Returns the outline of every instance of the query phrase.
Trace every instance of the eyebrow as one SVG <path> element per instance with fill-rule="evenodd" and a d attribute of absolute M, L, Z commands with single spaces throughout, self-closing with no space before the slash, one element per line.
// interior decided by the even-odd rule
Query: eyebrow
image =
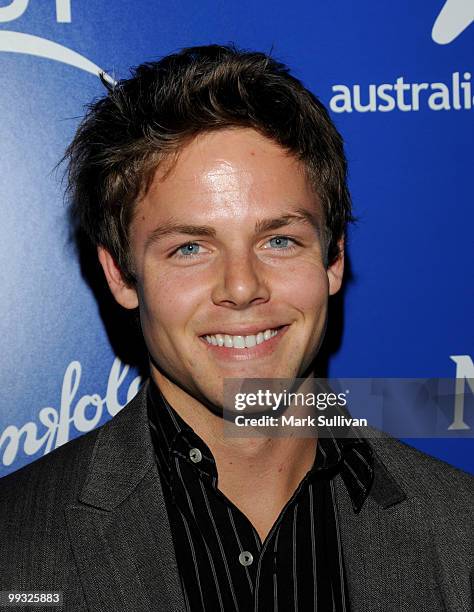
<path fill-rule="evenodd" d="M 303 223 L 311 226 L 320 238 L 321 229 L 317 213 L 309 211 L 304 208 L 298 208 L 293 212 L 287 213 L 275 218 L 258 220 L 255 224 L 255 234 L 276 230 L 297 223 Z M 190 236 L 204 236 L 214 238 L 216 237 L 216 231 L 213 227 L 205 225 L 200 225 L 184 224 L 169 220 L 156 228 L 152 231 L 146 240 L 145 249 L 154 244 L 167 237 L 182 234 Z"/>

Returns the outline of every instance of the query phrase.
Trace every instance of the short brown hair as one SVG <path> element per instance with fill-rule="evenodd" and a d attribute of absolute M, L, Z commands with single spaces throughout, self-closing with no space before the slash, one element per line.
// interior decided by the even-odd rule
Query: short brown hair
<path fill-rule="evenodd" d="M 71 217 L 76 226 L 90 241 L 94 247 L 101 245 L 108 249 L 119 266 L 127 283 L 136 283 L 129 250 L 128 233 L 136 202 L 145 191 L 159 162 L 176 151 L 198 134 L 229 127 L 251 127 L 277 143 L 303 162 L 308 177 L 321 200 L 325 218 L 326 265 L 332 263 L 339 253 L 337 241 L 344 236 L 346 223 L 352 220 L 350 195 L 347 186 L 347 166 L 342 139 L 322 103 L 293 76 L 287 67 L 264 53 L 243 51 L 231 46 L 210 45 L 187 48 L 156 61 L 142 64 L 133 70 L 130 78 L 111 85 L 101 78 L 109 93 L 91 105 L 64 157 L 68 160 L 68 188 Z"/>

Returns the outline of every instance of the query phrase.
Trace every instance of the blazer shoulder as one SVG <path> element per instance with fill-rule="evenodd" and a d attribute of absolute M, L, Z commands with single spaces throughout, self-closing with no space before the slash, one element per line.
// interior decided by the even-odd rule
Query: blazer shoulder
<path fill-rule="evenodd" d="M 108 422 L 101 426 L 72 440 L 16 471 L 0 479 L 0 506 L 4 511 L 12 505 L 16 505 L 22 499 L 29 498 L 30 502 L 36 499 L 43 499 L 47 491 L 62 491 L 62 503 L 70 501 L 80 489 L 85 478 L 97 437 L 101 429 L 107 426 Z"/>
<path fill-rule="evenodd" d="M 389 436 L 371 439 L 370 442 L 378 458 L 397 480 L 409 496 L 436 502 L 471 511 L 474 500 L 474 476 L 449 464 L 441 459 L 431 456 L 408 444 Z"/>

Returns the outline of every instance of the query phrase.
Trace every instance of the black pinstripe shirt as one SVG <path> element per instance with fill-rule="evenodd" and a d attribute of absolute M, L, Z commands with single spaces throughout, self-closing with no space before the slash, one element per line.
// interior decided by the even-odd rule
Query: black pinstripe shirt
<path fill-rule="evenodd" d="M 373 478 L 371 447 L 362 439 L 320 438 L 314 464 L 280 514 L 264 542 L 246 516 L 217 489 L 217 469 L 211 451 L 166 401 L 154 383 L 150 381 L 148 401 L 150 427 L 158 466 L 163 486 L 181 580 L 188 610 L 212 612 L 301 611 L 337 612 L 350 610 L 334 496 L 334 476 L 340 472 L 350 495 L 355 513 L 360 510 L 368 494 Z"/>

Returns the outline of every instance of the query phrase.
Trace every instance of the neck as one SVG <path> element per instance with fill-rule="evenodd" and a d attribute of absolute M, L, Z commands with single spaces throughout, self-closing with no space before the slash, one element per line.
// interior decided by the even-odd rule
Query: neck
<path fill-rule="evenodd" d="M 236 438 L 224 435 L 224 419 L 211 412 L 207 407 L 171 382 L 159 372 L 152 369 L 152 377 L 171 406 L 206 444 L 210 449 L 216 462 L 219 490 L 241 510 L 253 524 L 263 541 L 282 510 L 291 497 L 301 481 L 313 465 L 316 449 L 316 438 L 276 437 L 262 437 Z"/>

